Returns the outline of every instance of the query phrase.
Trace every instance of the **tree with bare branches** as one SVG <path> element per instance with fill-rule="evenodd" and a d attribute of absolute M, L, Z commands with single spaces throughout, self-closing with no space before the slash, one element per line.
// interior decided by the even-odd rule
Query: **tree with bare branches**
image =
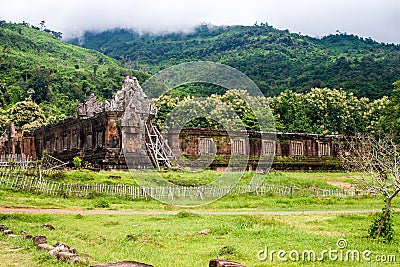
<path fill-rule="evenodd" d="M 387 225 L 390 216 L 392 200 L 400 193 L 400 144 L 396 143 L 390 136 L 385 135 L 377 137 L 362 137 L 354 138 L 348 142 L 344 155 L 347 168 L 360 174 L 360 179 L 364 189 L 380 194 L 384 197 L 385 202 L 385 206 L 381 215 L 378 220 L 377 225 L 372 232 L 370 230 L 370 235 L 375 238 L 383 237 L 383 229 L 389 229 L 391 225 Z"/>

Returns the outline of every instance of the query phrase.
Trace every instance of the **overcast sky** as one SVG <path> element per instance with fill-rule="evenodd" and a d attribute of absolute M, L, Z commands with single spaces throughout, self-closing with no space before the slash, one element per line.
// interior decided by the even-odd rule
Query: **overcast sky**
<path fill-rule="evenodd" d="M 19 22 L 25 21 L 37 26 L 41 20 L 46 21 L 46 26 L 50 29 L 63 32 L 65 38 L 76 36 L 87 30 L 104 30 L 118 27 L 135 29 L 141 31 L 161 32 L 166 31 L 190 31 L 194 26 L 204 22 L 219 25 L 252 25 L 257 21 L 266 23 L 280 29 L 288 29 L 293 32 L 321 37 L 333 33 L 337 30 L 365 37 L 371 37 L 377 41 L 393 43 L 400 43 L 400 0 L 240 0 L 158 0 L 67 0 L 1 0 L 0 11 L 0 20 Z"/>

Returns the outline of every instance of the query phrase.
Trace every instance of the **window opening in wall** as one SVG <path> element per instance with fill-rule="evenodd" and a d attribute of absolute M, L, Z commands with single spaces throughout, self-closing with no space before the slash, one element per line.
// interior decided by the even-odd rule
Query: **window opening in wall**
<path fill-rule="evenodd" d="M 268 155 L 266 156 L 274 155 L 275 153 L 275 147 L 276 149 L 275 141 L 265 140 L 263 140 L 262 143 L 262 155 Z"/>
<path fill-rule="evenodd" d="M 328 143 L 319 143 L 318 146 L 318 155 L 321 156 L 329 156 L 330 154 L 330 144 Z"/>
<path fill-rule="evenodd" d="M 232 142 L 232 154 L 241 155 L 245 155 L 245 140 L 243 139 L 233 139 Z"/>
<path fill-rule="evenodd" d="M 303 155 L 303 143 L 301 142 L 292 142 L 292 152 L 294 156 L 299 156 Z"/>
<path fill-rule="evenodd" d="M 199 148 L 198 148 L 200 156 L 201 155 L 205 155 L 214 154 L 215 152 L 215 146 L 214 142 L 212 138 L 200 138 L 199 141 Z"/>

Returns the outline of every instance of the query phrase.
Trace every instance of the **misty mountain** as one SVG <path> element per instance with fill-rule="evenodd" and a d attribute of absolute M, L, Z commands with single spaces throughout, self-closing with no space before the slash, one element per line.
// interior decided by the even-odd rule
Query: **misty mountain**
<path fill-rule="evenodd" d="M 369 38 L 365 39 L 357 36 L 341 33 L 324 37 L 319 39 L 276 29 L 266 24 L 251 26 L 215 26 L 203 24 L 190 33 L 141 34 L 129 30 L 119 29 L 101 32 L 87 32 L 80 38 L 69 40 L 69 42 L 83 47 L 96 50 L 121 61 L 129 67 L 153 73 L 173 65 L 189 61 L 207 60 L 226 64 L 238 69 L 253 79 L 267 97 L 288 89 L 299 92 L 306 92 L 315 87 L 341 88 L 353 92 L 359 97 L 379 98 L 385 95 L 391 95 L 394 82 L 400 79 L 400 45 L 379 43 Z"/>

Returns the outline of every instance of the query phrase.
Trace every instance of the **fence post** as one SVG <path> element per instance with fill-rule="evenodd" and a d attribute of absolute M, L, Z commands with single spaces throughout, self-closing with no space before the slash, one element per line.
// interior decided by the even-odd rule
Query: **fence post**
<path fill-rule="evenodd" d="M 294 196 L 293 195 L 293 186 L 291 185 L 289 190 L 290 194 L 290 197 Z"/>

